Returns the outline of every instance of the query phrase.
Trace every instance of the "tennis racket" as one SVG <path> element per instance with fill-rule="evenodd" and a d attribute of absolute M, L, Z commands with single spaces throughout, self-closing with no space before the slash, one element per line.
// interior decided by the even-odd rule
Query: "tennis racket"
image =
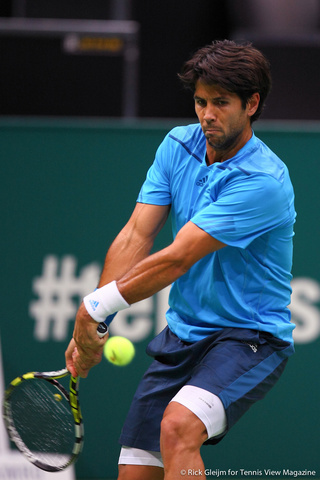
<path fill-rule="evenodd" d="M 3 416 L 6 428 L 10 438 L 29 461 L 39 468 L 51 472 L 55 472 L 63 470 L 73 463 L 80 454 L 83 443 L 83 426 L 78 394 L 79 379 L 71 376 L 67 369 L 53 372 L 31 372 L 18 377 L 11 382 L 4 395 L 3 408 Z M 69 391 L 58 381 L 64 377 L 69 377 Z"/>
<path fill-rule="evenodd" d="M 83 447 L 84 433 L 82 418 L 78 397 L 79 385 L 79 378 L 74 378 L 66 368 L 58 371 L 46 372 L 29 372 L 13 380 L 5 391 L 3 403 L 3 417 L 7 431 L 11 440 L 25 457 L 38 468 L 50 472 L 62 471 L 76 461 Z M 109 331 L 104 323 L 98 326 L 98 334 L 101 338 Z M 69 388 L 64 386 L 60 382 L 64 378 L 69 380 Z"/>

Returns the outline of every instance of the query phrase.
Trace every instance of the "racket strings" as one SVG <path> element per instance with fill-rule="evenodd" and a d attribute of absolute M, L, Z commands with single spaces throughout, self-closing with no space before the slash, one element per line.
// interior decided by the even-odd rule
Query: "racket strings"
<path fill-rule="evenodd" d="M 21 383 L 13 392 L 10 399 L 10 413 L 12 424 L 23 443 L 31 453 L 33 457 L 46 464 L 58 466 L 65 464 L 72 455 L 75 438 L 74 420 L 67 399 L 61 394 L 57 388 L 45 380 L 33 379 Z"/>

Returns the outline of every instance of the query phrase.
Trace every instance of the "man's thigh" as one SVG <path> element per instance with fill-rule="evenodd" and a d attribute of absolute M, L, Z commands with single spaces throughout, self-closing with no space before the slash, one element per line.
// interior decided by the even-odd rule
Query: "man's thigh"
<path fill-rule="evenodd" d="M 285 366 L 287 358 L 293 351 L 293 346 L 267 334 L 245 329 L 224 329 L 194 344 L 187 344 L 178 339 L 173 333 L 166 329 L 149 345 L 149 353 L 156 358 L 144 376 L 133 399 L 120 439 L 122 445 L 153 451 L 160 451 L 160 426 L 164 411 L 168 404 L 184 385 L 191 385 L 205 390 L 219 397 L 227 414 L 227 429 L 220 437 L 216 437 L 209 443 L 217 443 L 254 402 L 264 397 L 280 376 Z"/>

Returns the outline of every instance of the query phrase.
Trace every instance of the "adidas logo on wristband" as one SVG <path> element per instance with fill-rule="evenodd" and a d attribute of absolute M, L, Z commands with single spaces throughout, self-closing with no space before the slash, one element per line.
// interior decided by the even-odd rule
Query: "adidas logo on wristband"
<path fill-rule="evenodd" d="M 105 321 L 106 317 L 116 312 L 124 309 L 130 306 L 122 296 L 117 287 L 116 280 L 107 284 L 86 296 L 83 299 L 85 308 L 91 317 L 96 321 L 100 323 Z"/>
<path fill-rule="evenodd" d="M 90 300 L 89 302 L 91 306 L 93 311 L 96 311 L 97 307 L 98 309 L 99 303 L 99 302 L 94 300 Z"/>

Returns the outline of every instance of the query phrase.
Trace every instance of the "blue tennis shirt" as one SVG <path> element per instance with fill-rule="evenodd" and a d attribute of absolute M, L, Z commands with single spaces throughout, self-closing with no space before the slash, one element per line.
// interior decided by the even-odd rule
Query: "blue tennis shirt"
<path fill-rule="evenodd" d="M 245 328 L 268 332 L 286 341 L 292 342 L 293 325 L 288 307 L 291 293 L 290 283 L 291 279 L 293 226 L 295 221 L 294 194 L 287 167 L 265 144 L 254 135 L 234 157 L 221 163 L 205 164 L 206 140 L 199 124 L 173 128 L 158 148 L 154 162 L 149 171 L 138 197 L 138 202 L 159 205 L 171 205 L 173 237 L 189 220 L 214 237 L 228 246 L 206 256 L 191 267 L 189 271 L 172 284 L 169 299 L 169 309 L 166 316 L 169 327 L 178 337 L 187 342 L 195 342 L 219 329 L 228 327 Z"/>

